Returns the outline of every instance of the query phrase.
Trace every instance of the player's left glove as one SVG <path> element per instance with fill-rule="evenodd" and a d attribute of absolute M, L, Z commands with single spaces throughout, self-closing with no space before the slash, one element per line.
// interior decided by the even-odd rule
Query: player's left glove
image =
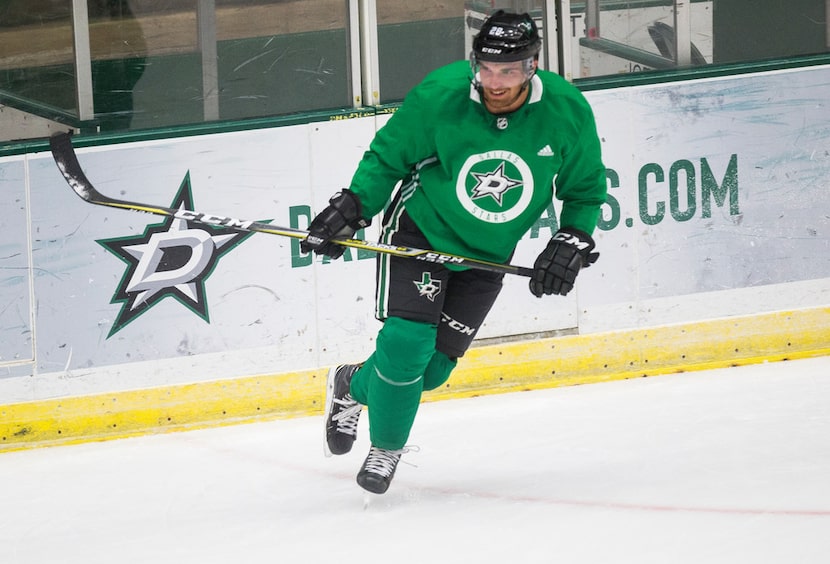
<path fill-rule="evenodd" d="M 581 268 L 590 266 L 598 259 L 599 253 L 591 253 L 596 245 L 590 235 L 580 230 L 568 228 L 561 228 L 551 239 L 546 247 L 534 262 L 534 272 L 529 284 L 530 290 L 536 297 L 553 294 L 564 295 L 568 294 L 573 287 L 577 275 Z"/>
<path fill-rule="evenodd" d="M 357 230 L 370 225 L 371 221 L 362 218 L 362 206 L 357 196 L 348 189 L 344 189 L 333 196 L 329 201 L 329 205 L 314 218 L 309 227 L 307 237 L 300 242 L 301 251 L 307 253 L 313 250 L 316 254 L 329 256 L 333 259 L 339 258 L 345 251 L 345 247 L 330 241 L 335 238 L 347 239 L 352 237 Z"/>

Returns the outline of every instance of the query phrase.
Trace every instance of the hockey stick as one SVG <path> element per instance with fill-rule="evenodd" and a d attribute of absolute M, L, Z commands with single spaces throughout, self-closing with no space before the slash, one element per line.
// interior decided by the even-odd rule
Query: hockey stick
<path fill-rule="evenodd" d="M 54 160 L 69 185 L 77 195 L 87 202 L 93 204 L 183 219 L 207 225 L 230 227 L 242 231 L 263 233 L 301 239 L 308 235 L 307 231 L 295 228 L 275 226 L 260 222 L 204 213 L 195 211 L 170 208 L 111 198 L 99 192 L 88 179 L 81 167 L 68 133 L 57 133 L 50 138 L 50 147 Z M 497 263 L 430 250 L 391 245 L 379 242 L 371 242 L 358 239 L 334 239 L 336 243 L 348 247 L 441 264 L 452 264 L 480 270 L 531 277 L 534 271 L 526 267 Z"/>

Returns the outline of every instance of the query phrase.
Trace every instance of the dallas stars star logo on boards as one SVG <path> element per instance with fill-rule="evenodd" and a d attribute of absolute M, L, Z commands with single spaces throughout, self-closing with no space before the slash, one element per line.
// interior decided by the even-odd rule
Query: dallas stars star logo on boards
<path fill-rule="evenodd" d="M 209 323 L 208 307 L 204 283 L 216 267 L 218 259 L 253 234 L 226 227 L 208 226 L 184 219 L 170 217 L 161 223 L 148 225 L 142 235 L 116 238 L 96 241 L 127 264 L 127 268 L 110 303 L 121 303 L 122 307 L 107 337 L 111 337 L 166 297 L 172 297 Z M 175 209 L 193 211 L 194 207 L 190 179 L 188 170 L 170 207 Z"/>

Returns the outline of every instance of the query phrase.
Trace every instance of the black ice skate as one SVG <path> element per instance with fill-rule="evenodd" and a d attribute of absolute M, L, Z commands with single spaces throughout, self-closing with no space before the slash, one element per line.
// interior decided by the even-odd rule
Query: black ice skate
<path fill-rule="evenodd" d="M 350 394 L 350 384 L 352 377 L 361 365 L 342 365 L 329 371 L 327 379 L 326 408 L 326 439 L 325 450 L 326 456 L 345 454 L 350 451 L 357 436 L 357 426 L 362 407 Z"/>
<path fill-rule="evenodd" d="M 357 482 L 361 487 L 370 492 L 377 494 L 382 494 L 386 492 L 395 473 L 397 465 L 401 457 L 405 450 L 388 450 L 372 446 L 368 455 L 357 475 Z"/>

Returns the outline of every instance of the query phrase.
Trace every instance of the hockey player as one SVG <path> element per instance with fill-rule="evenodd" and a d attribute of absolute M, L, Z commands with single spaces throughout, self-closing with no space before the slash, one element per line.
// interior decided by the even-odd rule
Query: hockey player
<path fill-rule="evenodd" d="M 376 135 L 347 188 L 337 193 L 311 223 L 301 250 L 339 258 L 345 250 L 331 239 L 351 236 L 386 206 L 382 227 L 382 242 L 439 251 L 496 262 L 508 262 L 518 241 L 539 218 L 554 197 L 561 200 L 560 227 L 535 262 L 529 291 L 538 296 L 569 293 L 580 270 L 598 258 L 592 237 L 606 193 L 605 171 L 592 110 L 579 91 L 556 74 L 536 69 L 541 42 L 536 25 L 529 15 L 497 12 L 487 19 L 474 40 L 470 63 L 456 62 L 432 72 L 410 92 L 398 110 Z M 380 254 L 377 265 L 376 316 L 383 322 L 373 354 L 361 364 L 342 365 L 329 372 L 326 405 L 326 445 L 333 455 L 351 451 L 362 406 L 369 406 L 371 448 L 356 478 L 365 490 L 380 494 L 388 489 L 409 436 L 423 391 L 444 385 L 484 320 L 501 289 L 503 275 Z"/>

